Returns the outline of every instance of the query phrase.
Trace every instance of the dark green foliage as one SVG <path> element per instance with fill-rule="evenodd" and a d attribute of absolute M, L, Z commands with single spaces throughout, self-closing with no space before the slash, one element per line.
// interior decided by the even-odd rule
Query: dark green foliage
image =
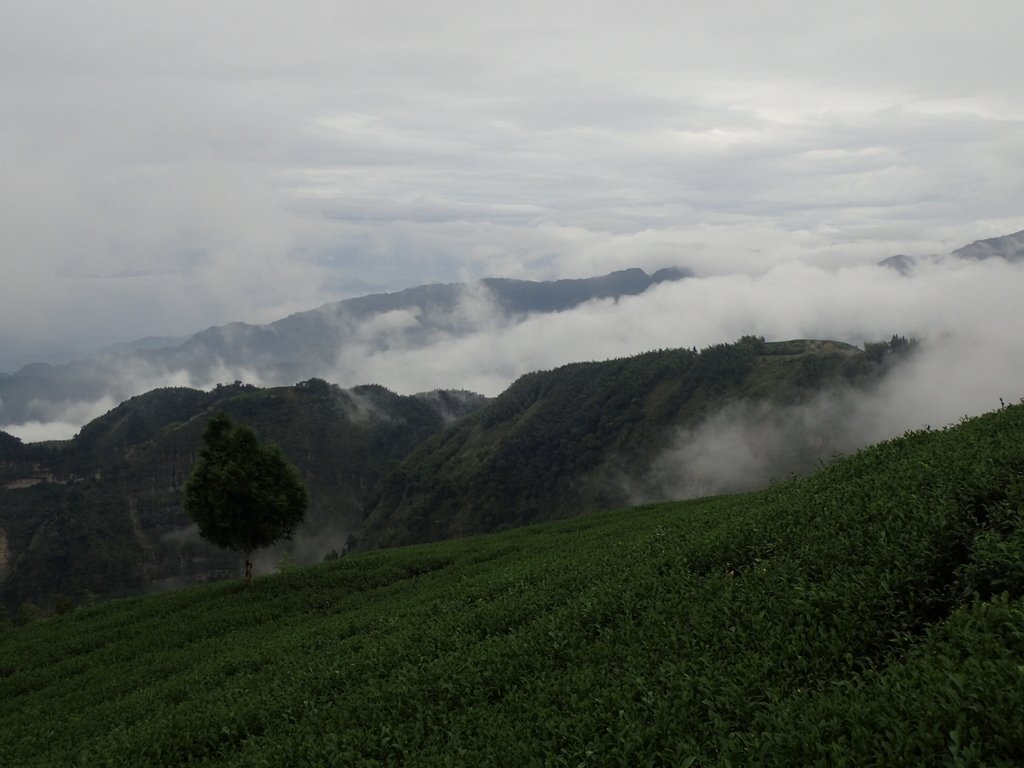
<path fill-rule="evenodd" d="M 670 447 L 678 432 L 694 428 L 727 405 L 744 402 L 782 406 L 800 404 L 830 388 L 838 392 L 854 388 L 866 389 L 879 381 L 893 360 L 871 361 L 860 349 L 840 342 L 804 340 L 768 343 L 762 337 L 746 336 L 734 343 L 713 345 L 699 352 L 685 349 L 661 350 L 618 360 L 574 364 L 523 376 L 485 408 L 421 445 L 386 479 L 360 534 L 361 546 L 392 546 L 491 531 L 633 503 L 636 498 L 671 498 L 653 483 L 644 484 L 654 460 Z M 819 459 L 832 455 L 826 440 L 844 438 L 843 431 L 819 430 L 803 443 L 822 442 L 815 453 L 809 449 L 780 466 L 776 479 L 812 470 Z"/>
<path fill-rule="evenodd" d="M 204 538 L 219 547 L 246 553 L 271 545 L 280 539 L 290 537 L 303 520 L 308 502 L 308 494 L 296 470 L 288 464 L 276 446 L 260 444 L 255 434 L 249 427 L 234 424 L 226 414 L 221 413 L 211 419 L 206 427 L 198 460 L 184 488 L 184 507 Z"/>
<path fill-rule="evenodd" d="M 58 594 L 52 596 L 53 608 L 55 614 L 62 615 L 73 611 L 75 607 L 74 601 L 69 596 Z"/>
<path fill-rule="evenodd" d="M 400 396 L 381 387 L 358 387 L 350 391 L 314 379 L 292 387 L 261 389 L 238 383 L 205 392 L 181 388 L 161 389 L 128 400 L 85 427 L 75 440 L 40 444 L 0 438 L 0 540 L 9 546 L 8 568 L 0 570 L 0 595 L 9 616 L 28 598 L 49 612 L 55 608 L 52 594 L 61 593 L 80 603 L 86 593 L 106 598 L 231 577 L 237 573 L 236 558 L 195 536 L 182 506 L 182 489 L 195 461 L 206 421 L 218 410 L 253 427 L 260 439 L 275 443 L 298 470 L 310 494 L 307 516 L 292 545 L 304 547 L 299 562 L 311 562 L 344 545 L 345 538 L 363 520 L 365 500 L 380 479 L 418 444 L 456 418 L 477 409 L 487 400 L 471 393 L 438 392 L 410 397 Z"/>
<path fill-rule="evenodd" d="M 865 342 L 864 347 L 865 353 L 868 359 L 874 362 L 881 362 L 889 356 L 905 356 L 913 352 L 918 346 L 918 340 L 913 338 L 909 339 L 898 335 L 893 335 L 889 342 Z"/>
<path fill-rule="evenodd" d="M 0 461 L 16 459 L 20 458 L 24 447 L 21 440 L 3 431 L 0 431 Z"/>
<path fill-rule="evenodd" d="M 27 598 L 49 611 L 56 607 L 53 595 L 62 594 L 77 600 L 87 591 L 113 596 L 127 594 L 139 588 L 147 552 L 135 533 L 128 503 L 113 493 L 114 487 L 93 482 L 67 484 L 45 482 L 15 491 L 0 491 L 0 520 L 9 550 L 9 566 L 3 580 L 4 599 L 10 611 Z"/>
<path fill-rule="evenodd" d="M 0 486 L 16 479 L 25 460 L 25 447 L 21 440 L 5 432 L 0 431 Z"/>
<path fill-rule="evenodd" d="M 26 600 L 19 607 L 16 614 L 16 620 L 19 625 L 24 626 L 35 622 L 39 620 L 43 617 L 43 611 L 30 600 Z"/>
<path fill-rule="evenodd" d="M 987 599 L 1004 591 L 1015 597 L 1024 597 L 1024 480 L 1024 473 L 1018 473 L 1010 476 L 1004 487 L 993 489 L 988 498 L 974 502 L 980 530 L 973 540 L 970 562 L 964 565 L 960 574 L 966 590 Z"/>
<path fill-rule="evenodd" d="M 5 632 L 0 638 L 0 752 L 11 765 L 206 766 L 580 766 L 1015 766 L 1024 764 L 1024 595 L 997 582 L 1020 568 L 1020 558 L 992 544 L 1021 536 L 1021 485 L 1024 480 L 1024 406 L 1014 406 L 941 431 L 915 432 L 835 462 L 816 474 L 755 493 L 601 513 L 495 535 L 357 555 L 259 580 L 250 591 L 233 582 L 99 605 Z"/>

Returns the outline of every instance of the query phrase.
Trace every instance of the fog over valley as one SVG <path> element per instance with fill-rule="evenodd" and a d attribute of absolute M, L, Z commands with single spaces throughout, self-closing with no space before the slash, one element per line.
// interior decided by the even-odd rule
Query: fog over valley
<path fill-rule="evenodd" d="M 1011 254 L 982 259 L 953 255 L 905 261 L 903 271 L 876 262 L 832 268 L 796 261 L 782 262 L 755 273 L 679 277 L 627 286 L 637 294 L 594 299 L 554 312 L 509 307 L 494 290 L 510 291 L 500 281 L 436 287 L 429 292 L 367 300 L 360 316 L 327 307 L 261 328 L 238 325 L 203 332 L 183 344 L 158 350 L 118 350 L 68 368 L 34 366 L 0 380 L 0 393 L 8 393 L 6 411 L 14 412 L 15 382 L 33 373 L 70 380 L 52 396 L 38 388 L 22 400 L 20 421 L 4 416 L 5 405 L 0 401 L 1 428 L 27 441 L 70 437 L 86 422 L 130 396 L 161 386 L 208 387 L 237 380 L 262 386 L 291 384 L 314 375 L 346 387 L 376 382 L 402 394 L 459 387 L 495 397 L 520 375 L 577 361 L 623 357 L 658 348 L 703 347 L 754 334 L 773 340 L 800 338 L 832 339 L 858 345 L 898 334 L 923 340 L 922 354 L 888 386 L 888 405 L 879 401 L 876 435 L 929 424 L 940 425 L 1024 396 L 1018 292 L 1024 265 Z"/>

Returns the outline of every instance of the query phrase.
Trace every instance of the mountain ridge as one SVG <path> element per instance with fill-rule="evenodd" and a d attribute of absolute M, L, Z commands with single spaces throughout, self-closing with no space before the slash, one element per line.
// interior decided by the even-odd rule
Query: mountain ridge
<path fill-rule="evenodd" d="M 355 544 L 363 548 L 450 537 L 522 525 L 542 518 L 619 506 L 640 496 L 650 500 L 686 493 L 686 482 L 669 488 L 659 475 L 698 432 L 685 433 L 722 413 L 733 419 L 740 408 L 758 408 L 757 421 L 774 424 L 801 446 L 808 432 L 788 411 L 826 387 L 843 385 L 859 391 L 902 360 L 911 343 L 897 340 L 859 348 L 838 342 L 806 340 L 773 343 L 749 336 L 735 343 L 696 350 L 662 350 L 610 361 L 574 364 L 523 376 L 496 399 L 447 390 L 402 397 L 377 384 L 345 389 L 316 378 L 288 387 L 260 388 L 238 382 L 205 392 L 186 388 L 162 389 L 134 397 L 83 427 L 74 440 L 31 444 L 0 435 L 0 528 L 6 541 L 8 569 L 0 579 L 0 591 L 10 610 L 28 597 L 48 605 L 56 593 L 80 601 L 87 591 L 106 597 L 228 577 L 237 572 L 237 559 L 199 540 L 181 506 L 181 491 L 197 452 L 204 421 L 217 409 L 254 428 L 260 438 L 277 443 L 310 486 L 310 517 L 292 542 L 262 554 L 262 569 L 288 551 L 300 562 L 314 561 Z M 835 418 L 830 436 L 807 441 L 808 451 L 780 453 L 769 467 L 741 466 L 730 481 L 757 487 L 772 478 L 813 468 L 816 459 L 849 448 Z"/>
<path fill-rule="evenodd" d="M 1024 230 L 1012 234 L 975 241 L 952 252 L 954 256 L 965 259 L 980 260 L 991 258 L 1001 258 L 1010 262 L 1018 262 L 1024 260 Z"/>
<path fill-rule="evenodd" d="M 9 609 L 28 598 L 49 606 L 57 593 L 80 602 L 90 593 L 104 598 L 175 587 L 233 575 L 238 559 L 201 541 L 181 505 L 182 489 L 197 454 L 205 421 L 218 410 L 254 428 L 261 437 L 278 445 L 299 469 L 311 495 L 307 521 L 290 546 L 298 562 L 308 562 L 345 549 L 347 537 L 362 518 L 362 499 L 377 480 L 426 437 L 480 406 L 486 398 L 468 392 L 440 391 L 404 397 L 375 384 L 345 389 L 314 379 L 289 387 L 263 389 L 237 383 L 206 392 L 185 388 L 165 388 L 134 397 L 87 424 L 73 440 L 26 444 L 0 431 L 0 529 L 6 564 L 0 576 L 0 597 Z M 266 550 L 263 567 L 281 554 Z"/>
<path fill-rule="evenodd" d="M 954 250 L 949 255 L 954 258 L 971 261 L 982 261 L 992 258 L 999 258 L 1011 263 L 1024 262 L 1024 230 L 1010 234 L 978 240 Z M 904 275 L 909 275 L 918 262 L 938 259 L 938 256 L 924 257 L 916 257 L 903 254 L 897 254 L 878 261 L 878 265 L 893 269 Z"/>
<path fill-rule="evenodd" d="M 162 337 L 151 337 L 109 347 L 94 357 L 61 364 L 33 363 L 0 378 L 0 426 L 36 422 L 58 421 L 71 403 L 96 403 L 106 398 L 116 403 L 140 393 L 136 381 L 162 382 L 186 377 L 193 386 L 205 387 L 255 375 L 264 385 L 285 385 L 313 377 L 330 376 L 339 364 L 339 351 L 355 340 L 377 350 L 396 344 L 413 347 L 441 332 L 456 336 L 475 330 L 473 311 L 496 313 L 509 322 L 518 322 L 530 314 L 561 312 L 588 301 L 637 295 L 663 282 L 681 280 L 693 275 L 687 268 L 662 269 L 651 275 L 636 267 L 596 277 L 547 281 L 487 278 L 471 283 L 434 283 L 389 293 L 373 294 L 332 302 L 261 325 L 234 322 L 197 331 L 175 346 L 159 346 Z M 403 325 L 376 333 L 368 328 L 372 319 L 403 312 Z M 471 311 L 462 306 L 468 299 Z"/>
<path fill-rule="evenodd" d="M 360 547 L 396 546 L 495 531 L 543 521 L 570 509 L 576 514 L 646 501 L 752 489 L 794 473 L 808 472 L 820 461 L 855 446 L 850 440 L 851 425 L 842 409 L 814 408 L 815 422 L 801 408 L 829 392 L 839 401 L 869 389 L 915 350 L 915 342 L 896 336 L 889 342 L 866 345 L 865 351 L 841 342 L 815 340 L 769 341 L 747 336 L 732 344 L 713 345 L 699 352 L 684 349 L 662 350 L 610 361 L 572 364 L 523 376 L 485 407 L 418 446 L 385 480 L 357 537 Z M 737 444 L 756 440 L 775 445 L 769 458 L 738 465 L 734 473 L 703 470 L 695 447 L 707 439 L 700 430 L 723 413 L 722 431 L 750 430 L 736 437 Z M 662 467 L 666 456 L 679 457 L 673 469 Z M 767 424 L 779 434 L 759 432 Z"/>

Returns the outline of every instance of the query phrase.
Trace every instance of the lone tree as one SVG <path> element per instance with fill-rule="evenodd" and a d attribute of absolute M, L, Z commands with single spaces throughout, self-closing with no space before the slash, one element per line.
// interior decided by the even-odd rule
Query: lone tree
<path fill-rule="evenodd" d="M 184 505 L 203 537 L 219 547 L 243 552 L 245 560 L 245 582 L 252 583 L 252 550 L 271 545 L 282 538 L 288 539 L 303 520 L 308 500 L 307 492 L 295 468 L 288 464 L 276 446 L 260 444 L 252 430 L 244 425 L 235 425 L 225 413 L 219 413 L 207 423 L 198 460 L 185 486 Z"/>

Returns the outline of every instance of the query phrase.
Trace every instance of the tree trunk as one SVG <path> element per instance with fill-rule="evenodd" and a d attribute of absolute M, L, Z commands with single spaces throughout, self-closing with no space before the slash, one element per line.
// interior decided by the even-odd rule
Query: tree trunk
<path fill-rule="evenodd" d="M 247 550 L 244 552 L 245 562 L 245 580 L 246 586 L 250 586 L 252 581 L 252 573 L 253 563 L 251 559 L 251 550 Z"/>

